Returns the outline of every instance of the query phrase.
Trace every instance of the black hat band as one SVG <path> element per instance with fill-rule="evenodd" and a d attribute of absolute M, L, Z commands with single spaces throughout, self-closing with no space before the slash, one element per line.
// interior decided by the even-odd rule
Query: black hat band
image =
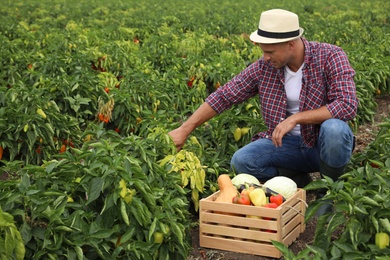
<path fill-rule="evenodd" d="M 259 29 L 258 28 L 257 34 L 260 36 L 268 38 L 275 38 L 279 39 L 290 38 L 299 36 L 299 29 L 295 31 L 287 32 L 270 32 Z"/>

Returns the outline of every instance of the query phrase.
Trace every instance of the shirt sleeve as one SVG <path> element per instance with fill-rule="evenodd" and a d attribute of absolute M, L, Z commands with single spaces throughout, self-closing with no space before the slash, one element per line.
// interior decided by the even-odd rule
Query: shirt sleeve
<path fill-rule="evenodd" d="M 356 88 L 354 79 L 355 72 L 351 66 L 345 53 L 341 48 L 337 47 L 328 58 L 325 67 L 326 75 L 329 86 L 327 94 L 328 102 L 326 106 L 333 118 L 336 118 L 345 121 L 351 120 L 356 116 L 358 104 L 358 100 L 356 94 Z"/>
<path fill-rule="evenodd" d="M 208 103 L 218 114 L 226 110 L 231 108 L 233 104 L 237 104 L 241 103 L 250 98 L 256 95 L 258 92 L 256 76 L 256 71 L 258 71 L 258 66 L 257 61 L 249 66 L 240 73 L 234 77 L 227 83 L 219 88 L 214 92 L 209 95 L 206 99 L 206 103 Z"/>

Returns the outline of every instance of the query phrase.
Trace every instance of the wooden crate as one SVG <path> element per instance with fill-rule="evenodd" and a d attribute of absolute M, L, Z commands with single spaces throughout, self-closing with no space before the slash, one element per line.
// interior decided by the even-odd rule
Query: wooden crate
<path fill-rule="evenodd" d="M 201 247 L 245 253 L 278 258 L 282 257 L 282 253 L 272 245 L 271 240 L 279 241 L 288 246 L 298 238 L 298 236 L 305 230 L 304 216 L 306 208 L 306 191 L 298 188 L 298 192 L 287 200 L 276 209 L 228 203 L 217 202 L 213 201 L 218 197 L 219 191 L 206 198 L 200 200 L 200 205 L 199 209 L 200 217 L 200 226 L 199 233 Z"/>

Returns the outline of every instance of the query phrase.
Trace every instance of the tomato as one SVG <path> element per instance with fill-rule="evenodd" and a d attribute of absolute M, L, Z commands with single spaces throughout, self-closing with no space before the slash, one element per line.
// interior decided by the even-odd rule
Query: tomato
<path fill-rule="evenodd" d="M 284 199 L 283 200 L 283 196 L 280 194 L 276 195 L 271 195 L 270 198 L 270 202 L 272 203 L 276 203 L 278 206 L 282 204 Z"/>

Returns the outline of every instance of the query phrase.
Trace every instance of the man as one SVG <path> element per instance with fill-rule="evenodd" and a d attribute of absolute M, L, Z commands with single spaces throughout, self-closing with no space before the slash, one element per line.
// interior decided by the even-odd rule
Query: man
<path fill-rule="evenodd" d="M 261 13 L 259 27 L 249 38 L 259 45 L 263 52 L 263 57 L 249 66 L 227 83 L 208 96 L 205 102 L 194 113 L 190 118 L 179 127 L 169 133 L 180 150 L 190 133 L 198 126 L 225 110 L 258 94 L 261 105 L 262 115 L 268 130 L 254 135 L 252 142 L 235 152 L 231 160 L 231 167 L 238 173 L 242 172 L 254 175 L 262 182 L 278 175 L 297 177 L 307 176 L 311 172 L 319 172 L 336 180 L 342 173 L 352 154 L 354 139 L 352 131 L 346 122 L 354 118 L 357 111 L 358 102 L 353 78 L 355 73 L 342 49 L 336 46 L 324 43 L 310 42 L 302 37 L 304 31 L 299 25 L 298 15 L 278 8 Z"/>

